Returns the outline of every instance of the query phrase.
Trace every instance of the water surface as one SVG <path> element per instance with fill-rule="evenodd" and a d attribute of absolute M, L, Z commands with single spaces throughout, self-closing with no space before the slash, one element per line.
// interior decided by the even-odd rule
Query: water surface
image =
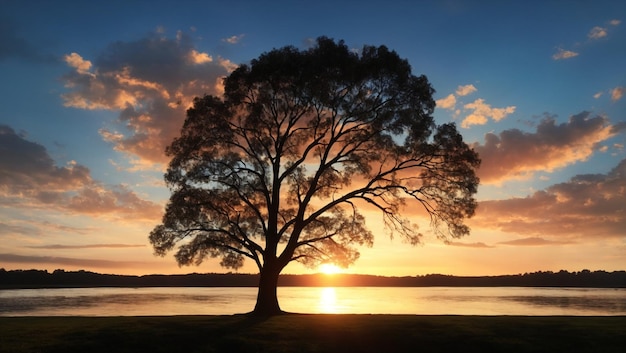
<path fill-rule="evenodd" d="M 626 315 L 626 289 L 565 288 L 481 287 L 279 287 L 278 292 L 281 308 L 286 311 L 302 313 L 365 314 L 475 315 Z M 77 288 L 0 290 L 0 316 L 132 316 L 155 315 L 226 315 L 249 312 L 253 309 L 256 298 L 256 288 L 153 287 L 147 288 Z"/>

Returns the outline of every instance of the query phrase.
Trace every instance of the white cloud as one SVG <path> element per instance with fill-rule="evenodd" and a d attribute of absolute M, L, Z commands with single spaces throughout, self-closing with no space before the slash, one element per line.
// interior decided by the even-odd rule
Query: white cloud
<path fill-rule="evenodd" d="M 579 55 L 578 53 L 560 48 L 558 48 L 557 51 L 552 57 L 554 60 L 558 60 L 569 59 L 575 57 Z"/>
<path fill-rule="evenodd" d="M 620 24 L 621 22 L 621 20 L 615 19 L 612 20 L 608 23 L 613 26 L 616 26 Z"/>
<path fill-rule="evenodd" d="M 596 99 L 600 98 L 603 94 L 604 93 L 600 91 L 593 95 L 594 98 Z"/>
<path fill-rule="evenodd" d="M 230 37 L 222 39 L 222 41 L 226 42 L 230 44 L 236 44 L 240 42 L 243 39 L 244 35 L 245 34 L 242 34 L 238 35 L 234 35 Z"/>
<path fill-rule="evenodd" d="M 605 28 L 597 26 L 593 28 L 592 28 L 588 35 L 588 38 L 593 39 L 599 39 L 607 36 L 607 32 L 606 28 Z"/>

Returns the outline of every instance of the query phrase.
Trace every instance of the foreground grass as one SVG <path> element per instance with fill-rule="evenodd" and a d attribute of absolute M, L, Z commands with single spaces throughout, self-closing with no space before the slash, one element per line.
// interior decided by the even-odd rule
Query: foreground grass
<path fill-rule="evenodd" d="M 624 352 L 626 345 L 626 317 L 531 317 L 509 316 L 426 316 L 392 315 L 304 315 L 290 314 L 264 319 L 244 315 L 224 316 L 115 317 L 0 317 L 0 352 L 150 352 L 351 352 L 598 352 Z"/>

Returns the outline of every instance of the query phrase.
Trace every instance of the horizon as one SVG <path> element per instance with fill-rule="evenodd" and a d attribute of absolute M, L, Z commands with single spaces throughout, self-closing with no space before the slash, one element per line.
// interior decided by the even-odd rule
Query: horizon
<path fill-rule="evenodd" d="M 493 276 L 520 273 L 601 268 L 605 271 L 621 271 L 626 261 L 626 109 L 624 63 L 626 59 L 626 1 L 542 1 L 530 6 L 521 2 L 450 1 L 397 2 L 363 1 L 356 5 L 323 1 L 314 4 L 277 1 L 271 8 L 254 2 L 164 2 L 156 6 L 150 1 L 91 3 L 27 1 L 0 3 L 0 73 L 5 78 L 0 86 L 5 101 L 0 110 L 0 267 L 10 270 L 28 267 L 53 271 L 59 268 L 125 275 L 209 273 L 234 272 L 220 267 L 218 259 L 207 259 L 199 266 L 179 267 L 171 253 L 163 257 L 154 256 L 147 235 L 160 221 L 169 192 L 162 178 L 168 161 L 163 150 L 179 132 L 187 109 L 196 95 L 222 93 L 220 78 L 265 52 L 289 45 L 305 50 L 319 35 L 343 41 L 357 52 L 365 45 L 385 45 L 410 63 L 414 75 L 426 75 L 434 90 L 436 124 L 454 122 L 465 140 L 482 157 L 477 214 L 467 222 L 471 229 L 470 236 L 443 242 L 430 232 L 429 221 L 414 210 L 406 210 L 424 233 L 423 244 L 414 247 L 388 235 L 378 214 L 365 210 L 366 224 L 375 235 L 373 248 L 360 248 L 360 258 L 351 267 L 332 272 L 402 277 L 423 273 L 462 276 Z M 318 271 L 293 262 L 285 268 L 285 274 L 310 274 Z M 240 271 L 258 273 L 254 264 L 248 260 Z"/>
<path fill-rule="evenodd" d="M 440 273 L 431 273 L 408 275 L 382 275 L 362 273 L 340 272 L 331 273 L 321 272 L 293 273 L 281 273 L 280 276 L 308 276 L 312 275 L 317 276 L 331 277 L 340 276 L 366 276 L 392 278 L 417 277 L 438 276 L 466 278 L 464 277 L 495 277 L 518 276 L 537 274 L 558 274 L 564 272 L 575 275 L 589 273 L 617 273 L 626 272 L 626 269 L 609 271 L 598 269 L 592 270 L 586 269 L 571 271 L 562 269 L 557 271 L 536 271 L 520 273 L 512 273 L 493 275 L 459 275 Z M 111 276 L 145 277 L 150 276 L 176 276 L 199 275 L 234 275 L 255 276 L 260 273 L 246 272 L 248 273 L 231 271 L 227 272 L 194 272 L 167 274 L 162 273 L 134 274 L 106 273 L 92 271 L 83 269 L 75 270 L 56 269 L 52 271 L 45 269 L 14 269 L 8 270 L 0 266 L 0 272 L 4 271 L 8 272 L 13 271 L 19 272 L 38 271 L 52 274 L 58 271 L 66 273 L 89 273 L 98 275 Z"/>

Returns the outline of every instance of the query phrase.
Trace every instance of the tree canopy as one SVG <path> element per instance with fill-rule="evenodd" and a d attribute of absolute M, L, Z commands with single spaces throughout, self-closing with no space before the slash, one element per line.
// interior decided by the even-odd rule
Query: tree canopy
<path fill-rule="evenodd" d="M 437 125 L 432 116 L 435 105 L 432 88 L 426 77 L 412 75 L 409 63 L 384 46 L 366 46 L 359 52 L 351 51 L 343 42 L 321 37 L 311 49 L 301 50 L 288 46 L 265 53 L 247 65 L 241 65 L 225 79 L 223 97 L 210 96 L 198 97 L 188 112 L 181 133 L 165 151 L 172 158 L 164 178 L 172 192 L 162 223 L 151 232 L 150 239 L 157 254 L 164 255 L 178 245 L 175 256 L 179 264 L 199 264 L 207 257 L 221 258 L 221 266 L 238 269 L 246 259 L 256 262 L 262 278 L 275 278 L 288 263 L 295 260 L 312 267 L 328 261 L 345 267 L 359 258 L 358 246 L 372 245 L 374 236 L 367 226 L 363 210 L 378 210 L 390 234 L 402 236 L 412 244 L 420 243 L 421 234 L 415 222 L 403 214 L 403 210 L 421 208 L 430 218 L 431 229 L 442 239 L 457 238 L 470 233 L 463 220 L 472 216 L 477 205 L 474 198 L 479 180 L 474 173 L 480 162 L 477 154 L 465 143 L 453 123 Z M 261 290 L 265 285 L 261 282 L 256 310 L 260 310 Z"/>

